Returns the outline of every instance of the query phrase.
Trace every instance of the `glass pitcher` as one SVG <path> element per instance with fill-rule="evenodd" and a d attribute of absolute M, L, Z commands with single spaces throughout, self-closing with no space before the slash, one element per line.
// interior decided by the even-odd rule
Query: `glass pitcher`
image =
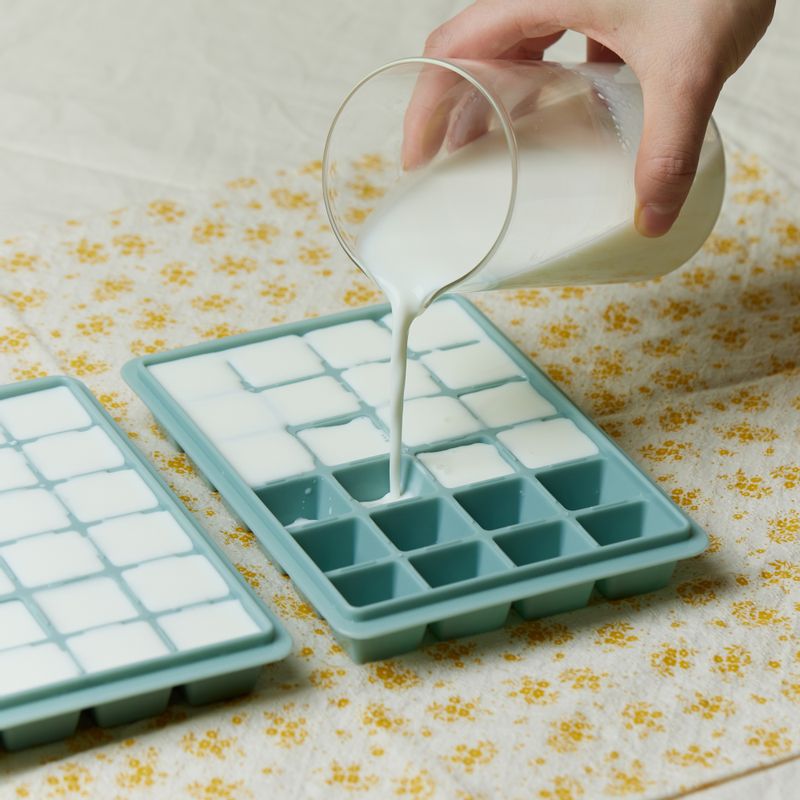
<path fill-rule="evenodd" d="M 423 306 L 443 292 L 619 282 L 655 278 L 680 266 L 698 250 L 713 228 L 721 208 L 725 180 L 724 155 L 718 131 L 712 120 L 706 132 L 696 178 L 680 215 L 669 233 L 655 240 L 641 236 L 634 227 L 634 166 L 642 129 L 643 105 L 641 88 L 629 67 L 615 64 L 560 64 L 544 62 L 409 59 L 389 63 L 362 79 L 342 102 L 328 134 L 323 159 L 323 197 L 334 234 L 355 264 L 373 279 L 386 269 L 417 270 Z"/>

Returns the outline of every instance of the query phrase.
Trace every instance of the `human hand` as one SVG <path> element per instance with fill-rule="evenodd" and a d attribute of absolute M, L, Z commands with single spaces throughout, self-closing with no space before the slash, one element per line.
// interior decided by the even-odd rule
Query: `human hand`
<path fill-rule="evenodd" d="M 569 29 L 587 35 L 587 59 L 591 61 L 624 61 L 632 68 L 642 87 L 644 103 L 644 126 L 636 164 L 635 181 L 637 200 L 635 219 L 640 234 L 659 237 L 668 231 L 677 217 L 693 181 L 704 136 L 713 109 L 724 82 L 739 68 L 766 30 L 774 10 L 774 0 L 556 0 L 479 0 L 432 32 L 426 42 L 424 55 L 431 58 L 512 59 L 542 59 L 545 51 Z M 414 124 L 413 116 L 406 119 L 407 129 Z"/>

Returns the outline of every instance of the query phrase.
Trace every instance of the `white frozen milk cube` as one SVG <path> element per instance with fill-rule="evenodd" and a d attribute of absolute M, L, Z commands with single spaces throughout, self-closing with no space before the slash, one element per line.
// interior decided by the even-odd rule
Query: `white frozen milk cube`
<path fill-rule="evenodd" d="M 160 511 L 146 514 L 134 514 L 116 518 L 88 528 L 88 535 L 114 566 L 122 566 L 187 551 L 192 549 L 192 542 L 177 521 L 168 512 Z"/>
<path fill-rule="evenodd" d="M 306 340 L 333 368 L 347 368 L 364 362 L 386 360 L 391 356 L 391 335 L 387 329 L 370 320 L 361 320 L 314 330 L 304 335 Z"/>
<path fill-rule="evenodd" d="M 160 617 L 158 623 L 178 650 L 187 650 L 258 633 L 260 629 L 237 599 L 218 603 L 196 607 Z"/>
<path fill-rule="evenodd" d="M 27 587 L 36 587 L 59 581 L 68 580 L 103 570 L 103 565 L 92 543 L 75 531 L 68 531 L 61 533 L 50 533 L 29 537 L 0 549 L 0 555 L 16 575 L 21 584 Z"/>
<path fill-rule="evenodd" d="M 68 633 L 137 617 L 137 612 L 130 600 L 111 578 L 98 577 L 63 585 L 55 588 L 42 590 L 34 594 L 34 599 L 56 629 L 63 633 Z"/>
<path fill-rule="evenodd" d="M 228 361 L 244 381 L 254 387 L 259 388 L 324 373 L 324 367 L 320 359 L 300 337 L 292 335 L 231 349 L 227 353 Z"/>
<path fill-rule="evenodd" d="M 474 344 L 447 350 L 437 350 L 422 356 L 420 360 L 450 389 L 460 389 L 498 381 L 522 375 L 521 369 L 494 342 L 482 341 Z"/>
<path fill-rule="evenodd" d="M 323 376 L 267 390 L 262 393 L 287 425 L 295 426 L 352 413 L 358 411 L 360 407 L 358 399 L 331 376 Z"/>
<path fill-rule="evenodd" d="M 564 418 L 559 418 L 540 422 L 530 422 L 499 433 L 497 437 L 525 467 L 532 468 L 547 466 L 596 454 L 598 449 L 588 436 L 579 430 L 572 421 Z"/>
<path fill-rule="evenodd" d="M 365 402 L 372 406 L 377 407 L 389 403 L 391 388 L 391 365 L 387 362 L 380 362 L 360 365 L 344 371 L 341 376 Z M 441 390 L 421 363 L 411 359 L 407 363 L 406 381 L 404 395 L 406 399 L 436 394 Z"/>
<path fill-rule="evenodd" d="M 441 348 L 483 339 L 485 335 L 480 327 L 458 303 L 452 300 L 441 300 L 434 303 L 412 322 L 409 335 L 409 348 L 418 352 Z M 392 314 L 383 319 L 390 328 L 393 324 Z"/>
<path fill-rule="evenodd" d="M 0 542 L 50 530 L 57 530 L 67 527 L 70 523 L 65 509 L 51 493 L 44 489 L 27 489 L 0 494 Z"/>
<path fill-rule="evenodd" d="M 10 448 L 1 448 L 0 453 L 0 491 L 33 485 L 37 483 L 37 478 L 29 468 L 25 458 L 18 452 Z"/>
<path fill-rule="evenodd" d="M 0 570 L 0 595 L 8 594 L 14 590 L 14 586 L 12 582 L 4 572 Z"/>
<path fill-rule="evenodd" d="M 495 447 L 487 443 L 475 443 L 440 451 L 418 454 L 418 458 L 433 475 L 439 483 L 448 488 L 462 486 L 511 474 L 515 471 L 502 457 Z"/>
<path fill-rule="evenodd" d="M 404 402 L 402 441 L 409 447 L 462 436 L 479 430 L 480 425 L 467 409 L 454 398 L 443 396 L 416 399 Z M 385 407 L 379 410 L 379 417 L 388 425 L 389 421 L 389 408 Z"/>
<path fill-rule="evenodd" d="M 219 450 L 245 482 L 251 486 L 255 486 L 312 470 L 315 466 L 311 456 L 294 437 L 284 431 L 276 431 L 251 435 L 217 443 Z"/>
<path fill-rule="evenodd" d="M 59 497 L 79 520 L 86 522 L 133 512 L 155 507 L 158 501 L 155 495 L 136 472 L 132 470 L 124 470 L 116 472 L 102 472 L 72 479 L 56 486 L 55 491 Z"/>
<path fill-rule="evenodd" d="M 0 650 L 40 641 L 46 638 L 44 631 L 21 601 L 0 602 Z M 4 675 L 0 670 L 0 686 L 4 681 Z"/>
<path fill-rule="evenodd" d="M 121 451 L 101 428 L 96 426 L 87 430 L 62 433 L 46 437 L 24 445 L 23 450 L 36 468 L 49 480 L 57 480 L 90 472 L 118 467 L 124 463 L 124 457 Z"/>
<path fill-rule="evenodd" d="M 503 385 L 464 395 L 459 398 L 487 427 L 499 427 L 551 415 L 556 413 L 555 407 L 538 393 L 525 381 L 514 381 Z"/>
<path fill-rule="evenodd" d="M 0 423 L 18 440 L 27 439 L 72 429 L 85 427 L 92 423 L 89 415 L 82 405 L 67 387 L 61 386 L 55 388 L 21 395 L 0 401 Z"/>
<path fill-rule="evenodd" d="M 320 461 L 327 465 L 335 465 L 383 454 L 388 453 L 388 439 L 368 418 L 360 417 L 341 425 L 305 429 L 299 432 L 298 436 L 315 454 Z"/>
<path fill-rule="evenodd" d="M 240 378 L 220 353 L 195 356 L 189 358 L 155 364 L 148 368 L 161 385 L 174 397 L 182 402 L 220 394 L 242 388 Z"/>
<path fill-rule="evenodd" d="M 226 582 L 210 562 L 200 554 L 181 557 L 171 557 L 158 560 L 127 570 L 122 573 L 124 579 L 135 594 L 149 611 L 156 612 L 185 606 L 222 597 L 228 594 L 228 588 Z"/>
<path fill-rule="evenodd" d="M 169 654 L 169 649 L 156 632 L 148 623 L 141 621 L 117 624 L 85 632 L 67 639 L 67 646 L 84 671 L 91 673 L 135 663 Z"/>
<path fill-rule="evenodd" d="M 280 427 L 280 421 L 270 408 L 261 394 L 241 390 L 236 392 L 192 402 L 185 405 L 186 410 L 201 430 L 214 441 L 277 428 Z"/>
<path fill-rule="evenodd" d="M 66 652 L 52 642 L 11 649 L 0 654 L 0 696 L 6 696 L 30 689 L 51 684 L 80 675 L 79 668 Z"/>

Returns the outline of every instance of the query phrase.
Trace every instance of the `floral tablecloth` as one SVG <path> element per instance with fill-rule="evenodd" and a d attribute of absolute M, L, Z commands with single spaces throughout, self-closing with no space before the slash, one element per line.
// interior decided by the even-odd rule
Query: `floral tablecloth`
<path fill-rule="evenodd" d="M 0 372 L 7 381 L 63 372 L 85 380 L 260 595 L 277 610 L 295 639 L 295 652 L 285 662 L 265 668 L 256 694 L 207 709 L 174 704 L 160 717 L 118 729 L 103 730 L 86 721 L 67 742 L 0 758 L 0 797 L 42 798 L 261 798 L 265 797 L 540 798 L 668 797 L 800 753 L 800 561 L 796 555 L 800 532 L 800 205 L 798 192 L 752 153 L 730 152 L 728 198 L 717 230 L 689 265 L 661 280 L 638 285 L 525 290 L 476 296 L 474 300 L 711 534 L 709 551 L 680 565 L 668 590 L 617 602 L 595 601 L 582 611 L 534 622 L 512 618 L 503 630 L 471 639 L 442 642 L 401 658 L 360 666 L 352 664 L 313 612 L 173 447 L 119 376 L 120 365 L 133 356 L 381 300 L 375 288 L 336 250 L 321 207 L 319 161 L 288 166 L 270 177 L 239 176 L 194 202 L 178 201 L 165 192 L 140 205 L 6 239 L 0 248 L 3 306 L 0 310 Z M 380 183 L 380 161 L 366 159 L 359 208 L 368 208 Z"/>

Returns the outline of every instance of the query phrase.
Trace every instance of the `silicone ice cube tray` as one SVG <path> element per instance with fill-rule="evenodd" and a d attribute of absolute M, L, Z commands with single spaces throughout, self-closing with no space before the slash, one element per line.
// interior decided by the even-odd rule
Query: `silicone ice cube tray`
<path fill-rule="evenodd" d="M 0 387 L 0 742 L 10 750 L 61 739 L 73 733 L 82 711 L 91 709 L 97 724 L 110 726 L 161 713 L 166 707 L 173 687 L 181 687 L 190 703 L 205 703 L 251 690 L 262 665 L 286 657 L 291 645 L 289 636 L 210 541 L 82 383 L 65 377 L 50 377 Z"/>
<path fill-rule="evenodd" d="M 407 401 L 403 465 L 408 496 L 394 502 L 375 504 L 389 489 L 385 414 L 373 405 L 387 400 L 389 308 L 376 306 L 263 330 L 137 359 L 124 367 L 123 375 L 149 406 L 157 420 L 200 469 L 332 629 L 354 660 L 363 661 L 392 656 L 419 647 L 427 630 L 440 639 L 475 634 L 502 626 L 511 607 L 527 619 L 584 607 L 594 587 L 609 599 L 651 591 L 668 583 L 676 561 L 700 553 L 708 537 L 649 480 L 610 439 L 478 311 L 462 298 L 446 298 L 433 305 L 411 328 L 410 394 L 424 397 Z M 269 393 L 293 383 L 287 392 Z"/>

